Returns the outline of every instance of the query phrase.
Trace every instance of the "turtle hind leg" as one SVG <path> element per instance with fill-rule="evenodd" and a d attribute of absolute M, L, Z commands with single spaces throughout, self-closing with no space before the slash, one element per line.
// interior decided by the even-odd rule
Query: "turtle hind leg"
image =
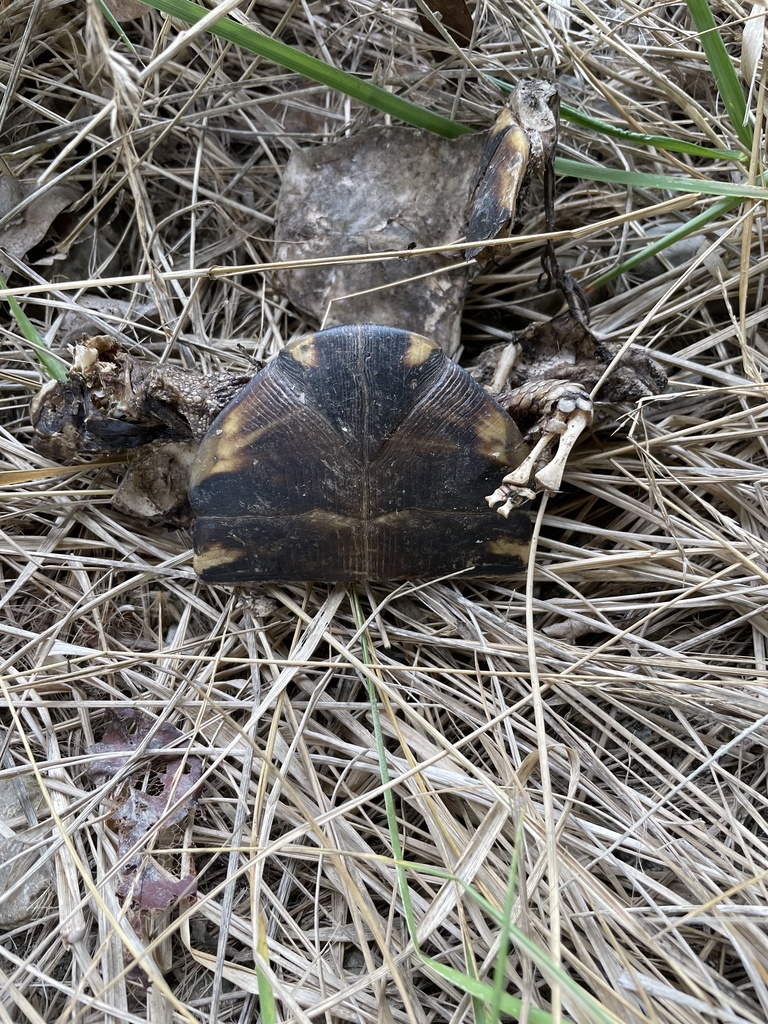
<path fill-rule="evenodd" d="M 568 380 L 533 380 L 512 391 L 495 397 L 515 421 L 535 421 L 535 426 L 526 434 L 526 440 L 532 443 L 531 452 L 521 464 L 504 477 L 499 488 L 485 500 L 501 514 L 507 516 L 512 509 L 534 496 L 529 486 L 532 475 L 538 490 L 554 493 L 560 489 L 567 460 L 580 435 L 592 423 L 594 408 L 590 395 L 581 384 Z M 543 453 L 556 438 L 559 442 L 554 456 L 542 466 L 536 468 Z"/>

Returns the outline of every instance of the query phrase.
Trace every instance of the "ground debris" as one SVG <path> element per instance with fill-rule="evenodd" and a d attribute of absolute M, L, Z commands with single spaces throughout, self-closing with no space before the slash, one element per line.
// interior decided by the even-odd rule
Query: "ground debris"
<path fill-rule="evenodd" d="M 36 263 L 50 262 L 56 258 L 55 241 L 52 237 L 52 227 L 57 217 L 80 198 L 81 190 L 78 186 L 70 184 L 55 185 L 41 191 L 34 185 L 3 173 L 0 177 L 0 220 L 5 226 L 0 229 L 0 248 L 14 260 L 22 260 L 34 251 L 39 254 Z M 0 258 L 0 274 L 8 276 L 9 269 Z"/>
<path fill-rule="evenodd" d="M 620 348 L 599 339 L 583 321 L 571 311 L 566 311 L 546 322 L 532 324 L 511 341 L 513 358 L 506 359 L 511 343 L 503 343 L 486 349 L 468 370 L 478 381 L 486 385 L 497 382 L 492 389 L 500 392 L 517 388 L 530 382 L 551 379 L 563 379 L 578 383 L 590 392 L 602 381 L 596 397 L 597 402 L 616 403 L 630 403 L 663 392 L 667 384 L 667 377 L 660 365 L 638 346 L 630 346 L 617 357 Z M 501 365 L 504 369 L 503 379 L 497 379 Z M 603 379 L 610 366 L 610 373 Z"/>
<path fill-rule="evenodd" d="M 197 791 L 202 769 L 199 758 L 185 756 L 184 750 L 173 751 L 182 735 L 175 726 L 165 723 L 157 727 L 154 720 L 140 712 L 130 709 L 114 713 L 101 741 L 87 751 L 94 760 L 86 772 L 92 777 L 120 777 L 118 794 L 109 816 L 118 835 L 118 852 L 121 864 L 117 894 L 122 897 L 130 896 L 134 909 L 140 911 L 163 910 L 178 899 L 195 895 L 197 878 L 191 873 L 175 879 L 157 863 L 156 855 L 161 852 L 169 830 L 181 824 L 197 803 Z"/>

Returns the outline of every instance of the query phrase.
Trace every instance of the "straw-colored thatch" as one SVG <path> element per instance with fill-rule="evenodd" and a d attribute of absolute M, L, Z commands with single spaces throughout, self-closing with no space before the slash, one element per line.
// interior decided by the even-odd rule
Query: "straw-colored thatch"
<path fill-rule="evenodd" d="M 599 336 L 648 346 L 671 377 L 668 392 L 635 408 L 605 408 L 570 464 L 564 492 L 541 507 L 534 564 L 523 580 L 359 587 L 359 611 L 345 586 L 266 586 L 246 595 L 196 582 L 187 534 L 129 521 L 109 508 L 120 465 L 57 470 L 31 449 L 27 406 L 41 379 L 32 349 L 10 316 L 2 324 L 1 706 L 3 823 L 4 851 L 28 903 L 6 915 L 15 885 L 6 874 L 0 899 L 0 1020 L 28 1022 L 259 1021 L 269 1012 L 271 988 L 279 1020 L 463 1022 L 488 1020 L 522 1000 L 521 1019 L 680 1024 L 756 1024 L 768 1018 L 767 825 L 768 467 L 763 205 L 643 186 L 560 177 L 556 221 L 562 231 L 596 225 L 557 249 L 586 287 L 651 241 L 717 206 L 721 212 L 688 238 L 589 293 Z M 0 59 L 0 167 L 9 199 L 0 211 L 0 264 L 29 318 L 61 356 L 81 332 L 116 333 L 158 358 L 197 368 L 246 367 L 308 329 L 254 265 L 270 260 L 274 205 L 289 152 L 382 121 L 383 116 L 203 32 L 179 42 L 186 27 L 153 11 L 122 25 L 131 48 L 91 3 L 5 1 Z M 499 96 L 479 71 L 508 79 L 555 70 L 565 103 L 612 125 L 728 151 L 741 148 L 685 5 L 477 1 L 471 49 L 442 51 L 418 23 L 421 4 L 266 2 L 222 5 L 260 30 L 479 130 L 491 124 Z M 743 52 L 745 19 L 762 11 L 727 0 L 715 6 L 716 21 L 747 100 L 757 140 L 747 162 L 669 152 L 563 121 L 559 155 L 639 173 L 761 184 L 763 115 L 762 21 Z M 464 341 L 475 348 L 523 326 L 537 312 L 537 251 L 477 280 L 466 307 Z M 198 802 L 174 827 L 157 827 L 149 812 L 132 854 L 120 814 L 144 814 L 129 793 L 170 796 L 192 766 L 202 771 Z M 92 766 L 118 711 L 137 711 L 138 750 L 100 774 Z M 197 897 L 136 914 L 147 881 L 197 875 Z M 230 276 L 206 277 L 212 265 L 254 267 Z M 543 229 L 534 206 L 523 230 Z"/>

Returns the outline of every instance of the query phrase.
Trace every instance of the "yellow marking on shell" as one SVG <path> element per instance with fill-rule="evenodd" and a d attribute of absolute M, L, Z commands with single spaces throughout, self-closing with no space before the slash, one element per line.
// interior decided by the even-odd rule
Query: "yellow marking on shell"
<path fill-rule="evenodd" d="M 518 125 L 513 125 L 504 140 L 504 144 L 506 148 L 511 149 L 518 158 L 524 161 L 528 160 L 530 153 L 530 144 L 528 136 L 522 128 Z"/>
<path fill-rule="evenodd" d="M 480 455 L 494 459 L 504 465 L 517 465 L 527 455 L 527 450 L 516 426 L 505 414 L 497 412 L 495 414 L 478 417 L 472 427 L 475 438 L 474 450 Z"/>
<path fill-rule="evenodd" d="M 313 335 L 308 335 L 289 344 L 283 351 L 292 357 L 295 361 L 308 368 L 316 368 L 320 362 L 320 355 L 318 348 L 316 337 Z"/>
<path fill-rule="evenodd" d="M 530 543 L 527 541 L 523 542 L 516 540 L 512 537 L 501 537 L 494 540 L 490 540 L 484 545 L 485 549 L 489 554 L 505 558 L 515 557 L 519 557 L 524 563 L 528 561 L 530 550 Z"/>
<path fill-rule="evenodd" d="M 206 543 L 205 549 L 194 554 L 193 563 L 194 572 L 202 576 L 207 570 L 224 568 L 235 564 L 243 558 L 243 550 L 237 547 L 230 547 L 221 543 L 216 544 Z"/>
<path fill-rule="evenodd" d="M 402 357 L 403 364 L 408 367 L 415 367 L 425 363 L 439 346 L 430 340 L 424 337 L 414 333 L 408 333 L 406 342 Z"/>
<path fill-rule="evenodd" d="M 203 441 L 193 469 L 191 487 L 211 476 L 221 473 L 235 473 L 244 470 L 263 437 L 269 434 L 273 427 L 271 423 L 266 423 L 255 429 L 250 422 L 251 413 L 248 403 L 237 403 L 228 410 L 227 415 L 220 419 L 210 435 Z"/>

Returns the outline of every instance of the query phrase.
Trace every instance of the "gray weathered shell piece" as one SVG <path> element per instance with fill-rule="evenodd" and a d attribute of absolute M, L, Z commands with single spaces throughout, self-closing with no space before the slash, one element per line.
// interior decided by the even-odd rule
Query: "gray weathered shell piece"
<path fill-rule="evenodd" d="M 275 259 L 281 261 L 429 247 L 460 241 L 465 232 L 468 204 L 485 141 L 482 136 L 466 136 L 452 141 L 410 128 L 374 128 L 330 145 L 297 151 L 289 159 L 277 205 Z M 340 264 L 280 271 L 276 278 L 282 291 L 312 322 L 326 327 L 363 322 L 402 327 L 434 339 L 450 357 L 458 352 L 461 313 L 467 281 L 467 267 L 450 268 L 462 260 L 459 252 L 453 255 L 438 254 L 354 264 Z"/>

